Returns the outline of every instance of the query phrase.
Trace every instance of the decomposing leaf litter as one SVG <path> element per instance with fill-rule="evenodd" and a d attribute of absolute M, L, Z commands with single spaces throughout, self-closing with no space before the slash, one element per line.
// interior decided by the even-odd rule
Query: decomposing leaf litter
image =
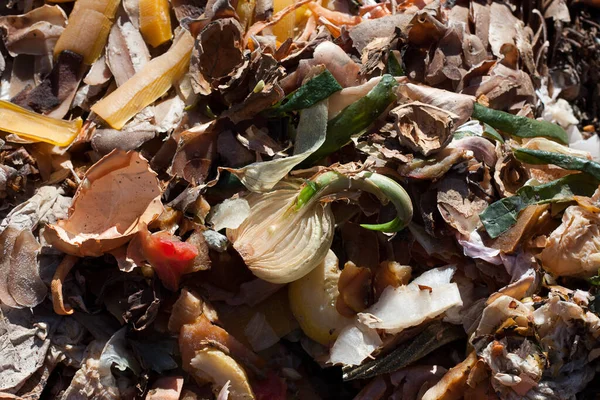
<path fill-rule="evenodd" d="M 286 399 L 425 400 L 470 399 L 590 399 L 600 394 L 600 82 L 600 3 L 593 0 L 7 0 L 0 5 L 0 399 L 282 400 Z"/>

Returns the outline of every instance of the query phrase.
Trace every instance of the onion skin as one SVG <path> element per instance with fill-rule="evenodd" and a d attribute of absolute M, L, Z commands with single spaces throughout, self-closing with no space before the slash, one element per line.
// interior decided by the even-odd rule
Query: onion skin
<path fill-rule="evenodd" d="M 285 284 L 301 278 L 313 270 L 325 257 L 332 243 L 335 223 L 329 203 L 322 203 L 319 199 L 333 194 L 348 191 L 366 191 L 375 195 L 384 203 L 391 201 L 397 210 L 397 216 L 392 221 L 381 224 L 363 224 L 363 228 L 390 233 L 399 232 L 411 221 L 413 212 L 411 200 L 405 190 L 395 181 L 382 175 L 367 171 L 347 175 L 330 170 L 316 176 L 300 189 L 280 189 L 264 194 L 253 193 L 246 198 L 250 206 L 250 215 L 237 229 L 227 229 L 227 236 L 248 267 L 257 277 L 272 283 Z"/>

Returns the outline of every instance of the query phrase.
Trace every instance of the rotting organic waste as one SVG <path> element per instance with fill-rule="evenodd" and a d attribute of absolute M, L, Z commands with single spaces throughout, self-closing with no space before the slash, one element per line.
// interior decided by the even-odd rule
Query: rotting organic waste
<path fill-rule="evenodd" d="M 416 399 L 588 399 L 600 394 L 600 137 L 600 12 L 597 0 L 10 0 L 0 2 L 0 365 L 0 399 L 147 399 L 151 400 Z"/>

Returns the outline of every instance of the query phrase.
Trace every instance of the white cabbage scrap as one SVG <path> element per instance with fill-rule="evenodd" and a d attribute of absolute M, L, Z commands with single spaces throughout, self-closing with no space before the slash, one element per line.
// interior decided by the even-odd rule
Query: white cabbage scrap
<path fill-rule="evenodd" d="M 376 329 L 382 329 L 389 333 L 397 333 L 409 327 L 416 326 L 429 319 L 438 317 L 448 310 L 452 308 L 463 304 L 457 284 L 450 282 L 456 270 L 455 266 L 447 266 L 426 271 L 409 284 L 394 288 L 390 286 L 385 289 L 377 303 L 358 315 L 356 321 L 342 330 L 331 350 L 329 362 L 334 364 L 357 365 L 361 363 L 383 344 Z"/>
<path fill-rule="evenodd" d="M 409 327 L 418 325 L 427 319 L 437 317 L 450 308 L 462 305 L 462 300 L 456 283 L 449 283 L 455 271 L 455 267 L 448 266 L 427 271 L 413 281 L 409 285 L 401 286 L 397 288 L 389 287 L 384 290 L 378 302 L 362 313 L 358 313 L 358 319 L 368 327 L 386 330 L 389 333 L 397 333 Z"/>

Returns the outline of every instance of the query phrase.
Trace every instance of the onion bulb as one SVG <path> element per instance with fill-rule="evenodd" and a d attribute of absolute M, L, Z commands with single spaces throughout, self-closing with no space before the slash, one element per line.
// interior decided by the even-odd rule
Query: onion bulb
<path fill-rule="evenodd" d="M 348 191 L 366 191 L 374 194 L 383 202 L 392 201 L 397 211 L 397 217 L 388 223 L 360 225 L 367 229 L 392 233 L 403 229 L 412 218 L 412 204 L 406 191 L 395 181 L 382 175 L 366 171 L 347 175 L 334 171 L 328 171 L 318 175 L 310 180 L 302 187 L 279 189 L 263 194 L 253 193 L 246 197 L 250 208 L 250 214 L 237 229 L 227 229 L 227 236 L 252 272 L 259 278 L 269 282 L 282 284 L 294 281 L 304 276 L 314 269 L 325 257 L 332 243 L 334 230 L 334 218 L 329 203 L 320 202 L 323 197 Z"/>
<path fill-rule="evenodd" d="M 298 321 L 302 330 L 307 336 L 323 345 L 327 346 L 336 339 L 342 328 L 352 323 L 353 319 L 342 316 L 337 310 L 335 304 L 339 296 L 338 283 L 342 271 L 338 267 L 338 259 L 332 250 L 328 250 L 326 257 L 315 269 L 300 279 L 290 284 L 288 293 L 292 312 Z"/>

